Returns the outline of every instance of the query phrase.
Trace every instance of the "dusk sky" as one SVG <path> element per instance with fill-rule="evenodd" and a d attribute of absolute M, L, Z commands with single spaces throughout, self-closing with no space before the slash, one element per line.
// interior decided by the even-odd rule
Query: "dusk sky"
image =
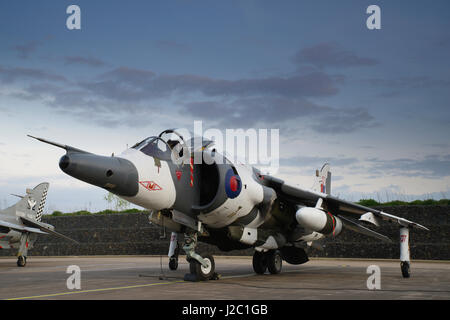
<path fill-rule="evenodd" d="M 314 171 L 327 161 L 331 164 L 333 175 L 332 190 L 334 195 L 354 202 L 362 198 L 411 200 L 429 198 L 450 198 L 450 4 L 449 0 L 417 1 L 261 1 L 242 0 L 238 1 L 25 1 L 0 1 L 0 209 L 17 201 L 10 194 L 21 194 L 43 181 L 51 182 L 46 211 L 102 210 L 108 206 L 103 197 L 108 192 L 69 177 L 58 168 L 58 161 L 65 151 L 27 138 L 27 133 L 104 155 L 118 154 L 138 141 L 166 129 L 179 127 L 193 129 L 194 120 L 202 120 L 204 128 L 280 129 L 280 168 L 277 176 L 306 189 L 312 187 Z M 81 31 L 66 28 L 67 6 L 77 4 L 81 10 Z M 381 8 L 381 30 L 369 30 L 366 25 L 367 7 L 375 4 Z"/>

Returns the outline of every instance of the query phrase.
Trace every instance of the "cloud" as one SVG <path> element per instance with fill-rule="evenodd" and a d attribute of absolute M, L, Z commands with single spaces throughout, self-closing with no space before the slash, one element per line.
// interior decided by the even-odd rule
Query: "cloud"
<path fill-rule="evenodd" d="M 135 115 L 149 112 L 162 101 L 170 101 L 172 98 L 181 101 L 180 106 L 171 106 L 171 112 L 185 116 L 208 120 L 220 127 L 251 127 L 258 123 L 275 123 L 281 125 L 285 122 L 308 117 L 312 120 L 306 124 L 315 131 L 323 133 L 346 133 L 373 126 L 374 118 L 363 108 L 337 109 L 312 102 L 310 98 L 332 96 L 338 93 L 337 85 L 343 80 L 339 77 L 332 77 L 322 72 L 314 72 L 286 77 L 273 77 L 230 80 L 218 79 L 196 75 L 162 75 L 149 70 L 120 67 L 104 73 L 87 81 L 80 81 L 62 86 L 54 80 L 65 80 L 65 78 L 34 69 L 22 69 L 18 68 L 0 69 L 0 80 L 11 81 L 24 78 L 39 79 L 13 95 L 24 100 L 41 100 L 50 106 L 65 112 L 70 112 L 78 117 L 85 117 L 104 126 L 120 123 L 119 119 L 124 113 Z M 113 112 L 107 119 L 104 115 Z M 126 120 L 123 125 L 130 122 Z"/>
<path fill-rule="evenodd" d="M 341 48 L 338 44 L 329 42 L 331 43 L 322 43 L 306 48 L 299 50 L 293 58 L 294 62 L 299 65 L 312 65 L 319 68 L 332 67 L 342 67 L 340 68 L 363 66 L 373 66 L 379 63 L 379 61 L 372 58 L 360 57 L 351 51 Z"/>
<path fill-rule="evenodd" d="M 332 96 L 338 93 L 337 85 L 342 79 L 332 77 L 322 72 L 316 72 L 288 77 L 278 77 L 256 78 L 232 80 L 218 79 L 196 75 L 187 74 L 171 75 L 157 74 L 151 71 L 124 67 L 120 67 L 103 74 L 94 81 L 79 83 L 82 87 L 99 96 L 112 97 L 118 100 L 137 101 L 145 99 L 165 97 L 177 94 L 202 94 L 209 97 L 245 97 L 259 95 L 267 96 L 300 97 L 321 97 Z"/>
<path fill-rule="evenodd" d="M 17 56 L 18 57 L 22 59 L 28 59 L 31 55 L 32 53 L 36 52 L 38 47 L 43 45 L 54 38 L 52 35 L 48 35 L 39 40 L 40 41 L 35 40 L 26 42 L 22 44 L 18 44 L 12 47 L 11 49 L 16 52 Z"/>
<path fill-rule="evenodd" d="M 18 57 L 22 59 L 28 59 L 32 53 L 36 51 L 38 46 L 42 44 L 41 42 L 36 41 L 32 41 L 22 44 L 13 46 L 12 49 L 16 52 Z"/>
<path fill-rule="evenodd" d="M 345 80 L 343 76 L 332 75 L 314 68 L 303 68 L 284 76 L 274 75 L 262 77 L 252 77 L 237 79 L 228 79 L 191 74 L 163 74 L 148 70 L 122 66 L 84 80 L 77 81 L 62 85 L 56 81 L 67 81 L 64 77 L 51 74 L 41 70 L 18 68 L 4 68 L 0 67 L 0 81 L 11 82 L 21 79 L 36 80 L 18 92 L 14 92 L 13 96 L 26 100 L 40 100 L 61 112 L 69 112 L 80 118 L 84 117 L 103 126 L 111 126 L 117 124 L 127 125 L 130 121 L 119 121 L 122 116 L 147 114 L 157 106 L 162 104 L 171 110 L 164 110 L 166 114 L 175 114 L 183 116 L 184 122 L 191 118 L 207 120 L 219 127 L 253 127 L 257 124 L 275 124 L 287 130 L 299 126 L 298 119 L 306 119 L 304 125 L 316 132 L 334 134 L 352 132 L 377 125 L 373 116 L 365 108 L 338 108 L 316 103 L 313 99 L 332 97 L 339 93 L 339 88 Z M 329 53 L 340 52 L 340 59 L 330 63 L 337 65 L 351 65 L 368 63 L 364 58 L 360 58 L 331 44 L 326 44 Z M 100 66 L 104 64 L 101 60 L 77 56 L 65 57 L 66 64 L 81 64 Z M 300 56 L 305 55 L 305 49 L 300 52 Z"/>
<path fill-rule="evenodd" d="M 93 67 L 101 67 L 106 65 L 105 62 L 99 59 L 91 57 L 75 56 L 66 56 L 68 57 L 64 57 L 65 65 L 71 65 L 75 64 L 80 65 L 85 65 Z"/>
<path fill-rule="evenodd" d="M 257 98 L 247 98 L 234 100 L 230 102 L 224 102 L 211 100 L 186 103 L 181 110 L 182 115 L 205 120 L 215 123 L 220 127 L 242 127 L 244 128 L 253 127 L 259 124 L 266 124 L 277 125 L 281 127 L 286 127 L 285 122 L 308 118 L 308 124 L 313 131 L 321 133 L 328 133 L 332 134 L 341 133 L 350 133 L 362 128 L 372 127 L 377 125 L 374 118 L 364 109 L 337 109 L 317 104 L 303 98 L 298 99 L 275 97 L 259 97 Z"/>
<path fill-rule="evenodd" d="M 383 187 L 379 188 L 374 191 L 370 192 L 361 192 L 358 188 L 354 188 L 358 185 L 353 184 L 351 185 L 344 185 L 333 187 L 332 189 L 333 194 L 341 198 L 352 201 L 358 201 L 362 199 L 373 199 L 380 202 L 389 202 L 395 200 L 406 201 L 408 202 L 416 200 L 437 199 L 443 199 L 447 198 L 448 190 L 444 191 L 418 194 L 406 193 L 401 186 L 393 184 Z"/>
<path fill-rule="evenodd" d="M 347 158 L 326 157 L 320 156 L 295 156 L 297 157 L 284 158 L 280 158 L 280 166 L 289 166 L 308 167 L 308 168 L 320 166 L 325 163 L 330 163 L 331 166 L 336 167 L 346 166 L 360 162 L 358 159 L 353 157 Z"/>
<path fill-rule="evenodd" d="M 366 80 L 370 85 L 390 88 L 391 89 L 426 89 L 434 87 L 446 87 L 450 86 L 450 80 L 446 79 L 432 79 L 426 76 L 411 76 L 409 77 L 404 77 L 392 79 L 380 78 L 373 78 Z"/>
<path fill-rule="evenodd" d="M 336 133 L 350 133 L 359 130 L 359 129 L 372 128 L 380 125 L 375 119 L 366 109 L 360 108 L 351 108 L 349 109 L 337 109 L 331 110 L 327 113 L 323 115 L 317 123 L 313 124 L 312 129 L 318 132 L 331 134 Z"/>
<path fill-rule="evenodd" d="M 407 176 L 414 177 L 418 176 L 428 178 L 441 178 L 450 176 L 450 155 L 429 155 L 421 159 L 409 159 L 403 158 L 392 160 L 382 160 L 377 158 L 367 159 L 369 166 L 369 171 L 371 174 L 380 175 Z"/>
<path fill-rule="evenodd" d="M 186 103 L 180 111 L 184 115 L 216 122 L 223 127 L 250 127 L 259 122 L 272 123 L 278 123 L 297 118 L 326 113 L 330 108 L 317 105 L 305 99 L 292 99 L 277 97 L 259 97 L 255 98 L 249 98 L 237 99 L 230 102 L 206 101 L 202 101 Z"/>
<path fill-rule="evenodd" d="M 448 149 L 450 149 L 450 144 L 448 143 L 432 143 L 430 144 L 424 144 L 424 146 L 429 146 L 437 148 Z"/>
<path fill-rule="evenodd" d="M 61 82 L 61 81 L 65 82 L 68 80 L 63 76 L 54 74 L 38 69 L 33 68 L 11 67 L 6 67 L 0 66 L 0 82 L 6 83 L 10 83 L 14 82 L 18 80 L 24 80 L 47 81 L 52 81 Z"/>

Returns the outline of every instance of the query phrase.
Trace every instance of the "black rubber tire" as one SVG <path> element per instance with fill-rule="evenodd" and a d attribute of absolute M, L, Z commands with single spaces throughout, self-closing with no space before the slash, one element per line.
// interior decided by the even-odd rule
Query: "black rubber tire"
<path fill-rule="evenodd" d="M 404 263 L 402 260 L 401 265 L 402 276 L 405 278 L 409 278 L 410 276 L 410 265 L 409 263 L 405 261 Z"/>
<path fill-rule="evenodd" d="M 202 266 L 198 261 L 194 259 L 190 259 L 189 261 L 190 267 L 190 272 L 191 274 L 195 274 L 200 281 L 209 280 L 214 276 L 215 272 L 215 264 L 214 259 L 212 255 L 206 255 L 202 258 L 209 261 L 211 265 L 210 268 L 206 269 L 202 267 Z"/>
<path fill-rule="evenodd" d="M 176 258 L 172 258 L 172 256 L 169 260 L 169 269 L 172 270 L 177 270 L 178 266 L 178 259 Z"/>
<path fill-rule="evenodd" d="M 270 251 L 266 253 L 267 257 L 267 263 L 268 269 L 271 274 L 278 274 L 281 272 L 282 268 L 282 258 L 281 254 L 279 250 L 270 250 Z"/>
<path fill-rule="evenodd" d="M 26 265 L 26 257 L 24 256 L 19 256 L 17 262 L 17 266 L 20 267 L 25 267 Z"/>
<path fill-rule="evenodd" d="M 267 258 L 265 253 L 263 252 L 255 251 L 253 257 L 253 268 L 256 274 L 263 274 L 266 272 L 267 268 Z"/>

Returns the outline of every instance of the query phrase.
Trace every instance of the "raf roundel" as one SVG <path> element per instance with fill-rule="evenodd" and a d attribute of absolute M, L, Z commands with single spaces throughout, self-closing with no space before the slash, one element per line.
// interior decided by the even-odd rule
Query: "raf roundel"
<path fill-rule="evenodd" d="M 240 193 L 242 189 L 242 184 L 239 175 L 235 174 L 233 170 L 229 169 L 227 172 L 225 179 L 225 188 L 227 196 L 232 199 L 237 197 Z"/>

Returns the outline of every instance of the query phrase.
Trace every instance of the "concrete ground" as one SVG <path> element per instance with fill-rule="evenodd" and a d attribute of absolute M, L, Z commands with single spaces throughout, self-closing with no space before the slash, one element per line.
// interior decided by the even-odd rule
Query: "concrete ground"
<path fill-rule="evenodd" d="M 181 256 L 178 271 L 169 271 L 167 257 L 143 256 L 93 256 L 71 257 L 32 257 L 28 258 L 26 267 L 22 268 L 16 267 L 16 257 L 0 257 L 0 299 L 126 299 L 204 300 L 217 299 L 247 300 L 342 299 L 450 299 L 450 262 L 412 261 L 412 275 L 408 280 L 402 277 L 398 261 L 385 260 L 314 259 L 298 267 L 284 263 L 282 273 L 277 275 L 256 275 L 253 271 L 251 257 L 215 257 L 216 270 L 221 276 L 220 280 L 201 282 L 184 282 L 183 277 L 189 270 L 189 265 Z M 80 266 L 81 274 L 81 289 L 68 290 L 67 279 L 72 275 L 65 272 L 70 265 Z M 369 274 L 366 269 L 371 265 L 379 266 L 381 273 L 380 290 L 368 290 L 367 285 Z M 161 273 L 162 262 L 163 276 Z"/>

